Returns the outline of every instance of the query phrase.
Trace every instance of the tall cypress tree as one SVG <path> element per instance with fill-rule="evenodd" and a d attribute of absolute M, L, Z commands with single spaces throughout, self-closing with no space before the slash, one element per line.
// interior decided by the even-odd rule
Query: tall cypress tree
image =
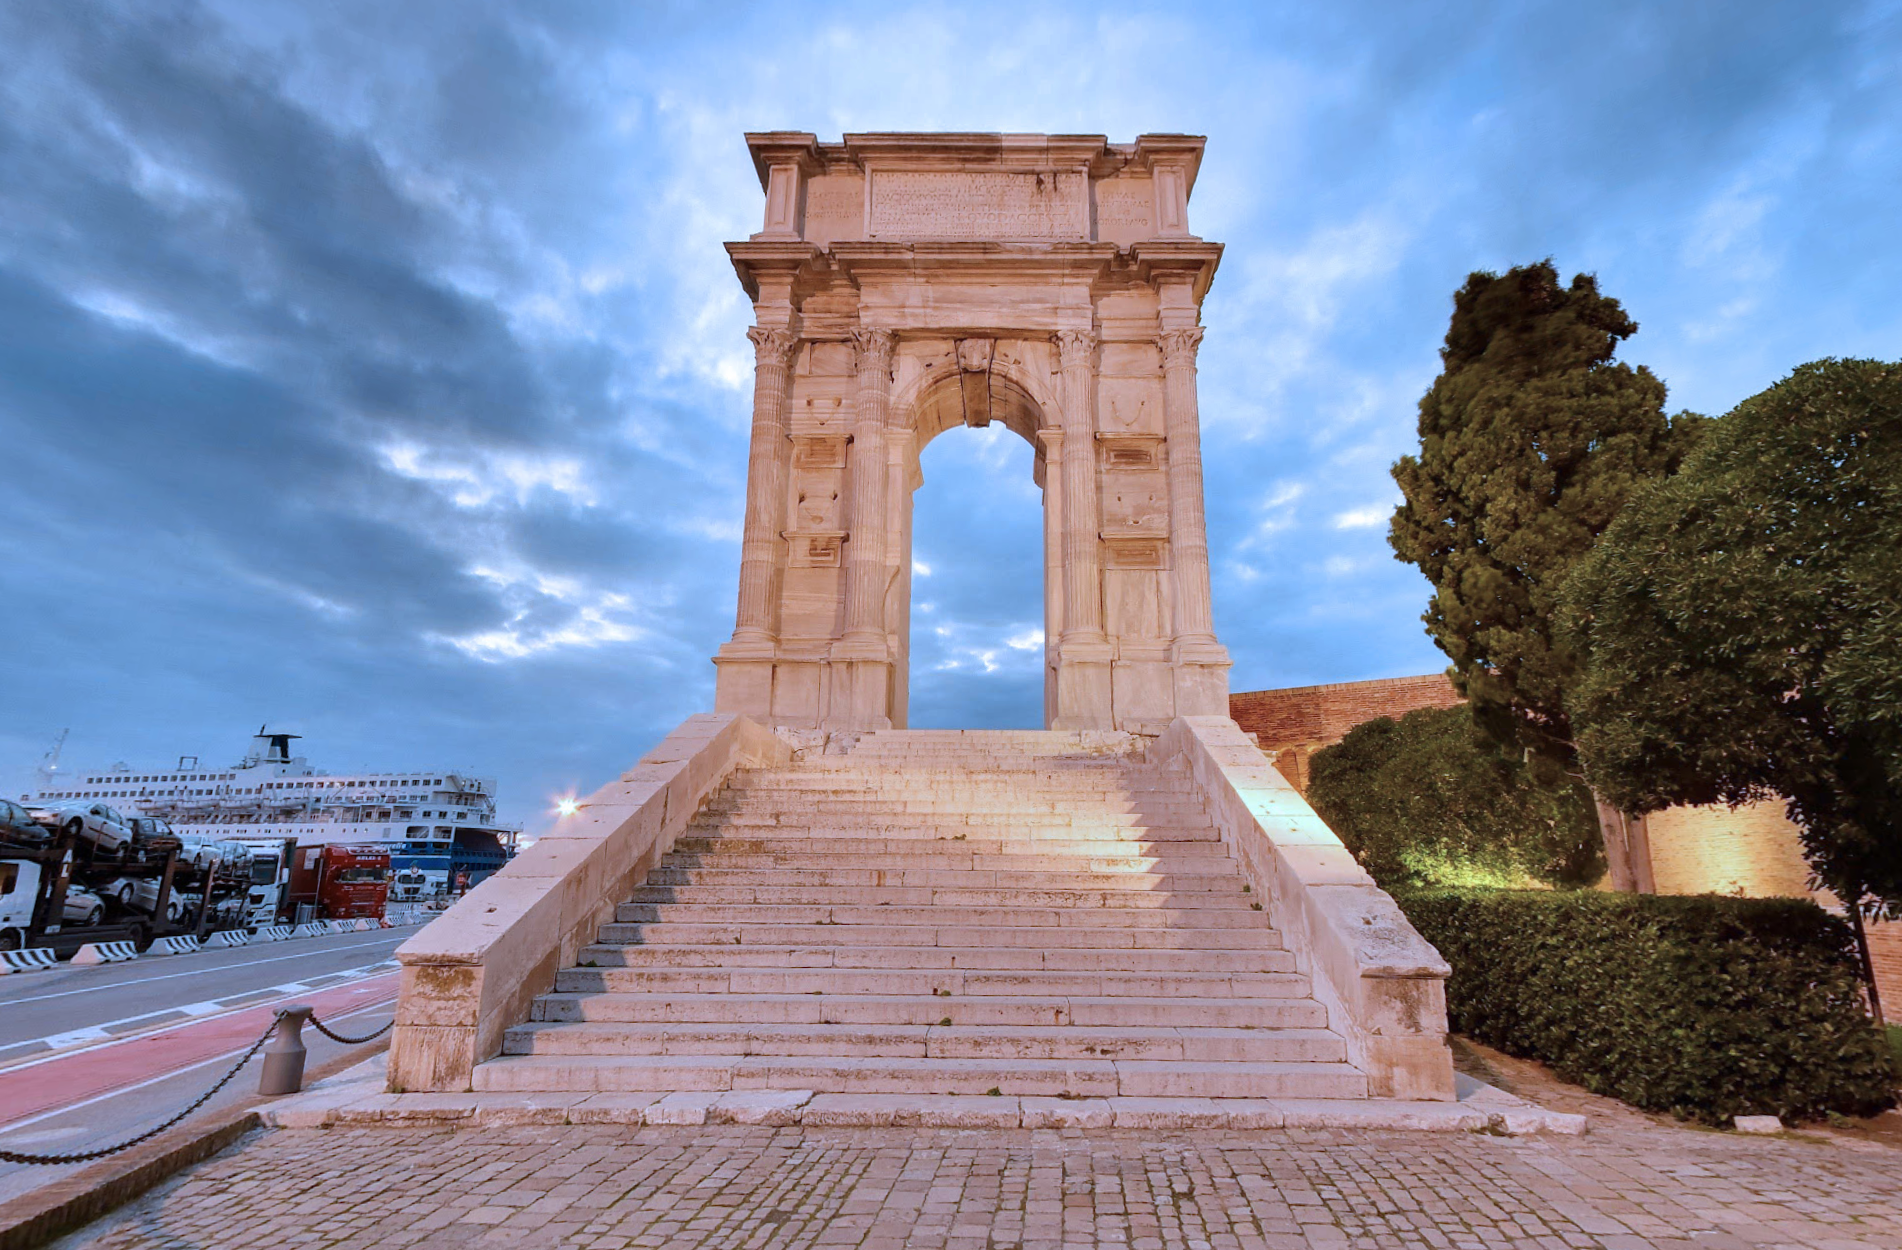
<path fill-rule="evenodd" d="M 1664 384 L 1647 369 L 1613 361 L 1618 344 L 1639 328 L 1614 299 L 1600 294 L 1594 276 L 1580 274 L 1565 287 L 1550 260 L 1497 274 L 1476 271 L 1456 294 L 1439 376 L 1419 403 L 1420 454 L 1401 458 L 1392 470 L 1405 498 L 1393 516 L 1389 539 L 1398 559 L 1419 566 L 1435 589 L 1423 619 L 1429 634 L 1452 661 L 1452 675 L 1480 724 L 1500 742 L 1534 761 L 1579 776 L 1578 756 L 1564 699 L 1580 675 L 1580 655 L 1553 633 L 1557 595 L 1567 574 L 1608 527 L 1636 486 L 1676 470 L 1697 418 L 1666 418 Z M 1641 825 L 1601 802 L 1599 809 L 1613 885 L 1623 890 L 1651 888 Z"/>

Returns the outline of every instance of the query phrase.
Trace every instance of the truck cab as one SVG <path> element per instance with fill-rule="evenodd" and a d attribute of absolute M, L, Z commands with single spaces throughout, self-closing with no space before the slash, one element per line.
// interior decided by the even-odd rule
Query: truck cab
<path fill-rule="evenodd" d="M 389 891 L 390 856 L 386 847 L 375 845 L 324 844 L 297 848 L 294 856 L 288 900 L 293 908 L 309 904 L 318 919 L 382 918 Z"/>

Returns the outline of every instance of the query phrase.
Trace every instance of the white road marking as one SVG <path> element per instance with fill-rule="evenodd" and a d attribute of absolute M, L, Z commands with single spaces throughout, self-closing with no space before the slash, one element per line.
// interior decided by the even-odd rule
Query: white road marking
<path fill-rule="evenodd" d="M 103 985 L 20 998 L 0 999 L 0 1006 L 21 1005 L 28 1003 L 123 988 L 127 986 L 229 971 L 241 968 L 305 958 L 381 944 L 376 940 L 337 945 L 295 954 L 205 967 L 177 973 L 135 978 Z"/>
<path fill-rule="evenodd" d="M 58 1048 L 111 1039 L 113 1035 L 104 1026 L 92 1026 L 32 1040 L 36 1040 L 50 1047 Z"/>
<path fill-rule="evenodd" d="M 0 1067 L 0 1071 L 12 1072 L 57 1058 L 67 1058 L 66 1050 L 71 1047 L 123 1040 L 146 1031 L 127 1028 L 120 1032 L 108 1031 L 144 1022 L 156 1024 L 178 1024 L 184 1021 L 169 1019 L 182 1012 L 188 1017 L 207 1017 L 247 1010 L 264 1005 L 268 1001 L 311 992 L 311 986 L 294 982 L 246 992 L 258 996 L 257 1000 L 228 1006 L 215 1001 L 167 1008 L 68 1032 L 16 1043 L 22 1046 L 38 1043 L 63 1053 L 40 1055 L 29 1061 Z M 337 988 L 387 972 L 395 961 L 386 961 L 332 974 L 336 979 L 321 989 Z"/>
<path fill-rule="evenodd" d="M 239 1047 L 220 1055 L 144 1080 L 133 1085 L 121 1087 L 66 1106 L 49 1110 L 13 1123 L 0 1130 L 0 1136 L 8 1136 L 20 1129 L 28 1127 L 59 1115 L 83 1109 L 110 1098 L 122 1096 L 209 1065 L 230 1060 L 243 1053 L 249 1047 Z M 334 1018 L 338 1022 L 389 1008 L 388 1000 L 384 1002 L 356 1009 Z"/>

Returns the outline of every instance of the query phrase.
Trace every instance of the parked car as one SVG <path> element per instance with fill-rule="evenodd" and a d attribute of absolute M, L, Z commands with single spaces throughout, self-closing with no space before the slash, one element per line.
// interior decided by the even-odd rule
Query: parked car
<path fill-rule="evenodd" d="M 50 836 L 47 827 L 41 824 L 26 807 L 0 797 L 0 840 L 31 845 L 43 842 Z"/>
<path fill-rule="evenodd" d="M 79 886 L 68 885 L 65 896 L 63 912 L 63 922 L 90 926 L 100 923 L 104 915 L 104 900 L 91 891 Z"/>
<path fill-rule="evenodd" d="M 129 846 L 131 833 L 122 816 L 113 808 L 105 804 L 83 800 L 70 800 L 27 809 L 41 826 L 68 832 L 93 843 L 100 849 L 109 852 L 119 852 Z"/>
<path fill-rule="evenodd" d="M 251 859 L 251 849 L 241 842 L 187 834 L 175 835 L 181 843 L 181 859 L 195 869 L 204 870 L 220 862 L 228 869 L 247 870 Z"/>
<path fill-rule="evenodd" d="M 134 909 L 150 915 L 156 911 L 160 881 L 152 878 L 126 878 L 117 879 L 109 883 L 99 891 L 102 895 L 116 900 L 122 908 Z M 168 913 L 176 910 L 168 906 Z"/>
<path fill-rule="evenodd" d="M 135 816 L 126 818 L 126 824 L 130 828 L 135 845 L 147 847 L 168 841 L 177 841 L 177 836 L 165 820 L 154 817 Z"/>

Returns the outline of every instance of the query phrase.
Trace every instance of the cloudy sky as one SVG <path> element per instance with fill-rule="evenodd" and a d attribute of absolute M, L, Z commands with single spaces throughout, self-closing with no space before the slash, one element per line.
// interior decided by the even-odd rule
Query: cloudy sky
<path fill-rule="evenodd" d="M 1384 547 L 1392 459 L 1407 450 L 1455 288 L 1467 272 L 1552 256 L 1565 271 L 1592 270 L 1643 326 L 1624 352 L 1668 381 L 1673 406 L 1718 413 L 1812 357 L 1900 354 L 1902 10 L 1896 3 L 1388 3 L 752 6 L 670 4 L 0 0 L 0 784 L 17 791 L 60 728 L 74 765 L 232 759 L 260 721 L 301 732 L 315 762 L 330 768 L 474 767 L 500 778 L 506 813 L 534 825 L 553 795 L 599 783 L 712 696 L 711 650 L 731 631 L 749 406 L 748 310 L 719 244 L 756 230 L 762 204 L 743 131 L 997 130 L 1209 136 L 1191 224 L 1228 250 L 1205 310 L 1202 391 L 1217 621 L 1240 689 L 1399 675 L 1443 666 L 1418 626 L 1425 584 Z M 1025 445 L 999 429 L 938 439 L 918 499 L 914 724 L 1029 725 L 1039 718 L 1038 504 Z"/>

